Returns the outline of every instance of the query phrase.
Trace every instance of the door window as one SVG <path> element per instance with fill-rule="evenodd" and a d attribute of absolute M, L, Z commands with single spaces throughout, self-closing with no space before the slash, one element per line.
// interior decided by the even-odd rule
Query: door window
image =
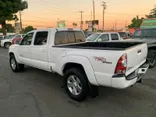
<path fill-rule="evenodd" d="M 100 36 L 98 40 L 99 41 L 109 41 L 109 35 L 108 34 L 104 34 Z"/>
<path fill-rule="evenodd" d="M 45 45 L 47 42 L 48 35 L 48 31 L 44 31 L 42 32 L 37 32 L 35 37 L 34 44 L 35 45 Z"/>
<path fill-rule="evenodd" d="M 119 40 L 119 38 L 117 34 L 111 34 L 112 41 L 113 40 Z"/>
<path fill-rule="evenodd" d="M 20 45 L 31 45 L 31 44 L 33 37 L 34 33 L 28 33 L 23 39 Z"/>

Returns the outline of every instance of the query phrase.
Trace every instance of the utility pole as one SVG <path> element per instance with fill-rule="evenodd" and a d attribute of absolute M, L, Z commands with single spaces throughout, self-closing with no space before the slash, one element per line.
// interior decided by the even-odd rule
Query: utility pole
<path fill-rule="evenodd" d="M 105 14 L 106 6 L 106 2 L 102 1 L 103 13 L 103 25 L 102 28 L 104 32 L 104 26 Z"/>
<path fill-rule="evenodd" d="M 22 31 L 22 15 L 21 11 L 19 11 L 20 23 L 21 33 Z"/>
<path fill-rule="evenodd" d="M 91 13 L 91 20 L 90 18 L 91 22 L 93 18 L 92 17 L 92 10 Z"/>
<path fill-rule="evenodd" d="M 95 1 L 93 0 L 93 30 L 95 27 Z M 95 32 L 95 30 L 92 31 Z"/>
<path fill-rule="evenodd" d="M 80 10 L 81 18 L 80 27 L 81 31 L 83 27 L 82 28 L 83 23 L 83 19 L 82 16 L 83 18 L 82 14 L 85 12 L 81 11 Z"/>

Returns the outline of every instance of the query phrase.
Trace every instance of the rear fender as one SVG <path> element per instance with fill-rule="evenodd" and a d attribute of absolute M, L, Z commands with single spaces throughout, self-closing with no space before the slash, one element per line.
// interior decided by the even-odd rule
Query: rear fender
<path fill-rule="evenodd" d="M 94 71 L 92 66 L 90 62 L 86 57 L 73 55 L 71 56 L 66 56 L 64 57 L 56 63 L 56 65 L 54 69 L 56 72 L 63 76 L 64 75 L 63 71 L 66 64 L 70 63 L 74 63 L 82 65 L 84 69 L 87 76 L 89 82 L 94 85 L 98 85 L 95 75 L 94 76 Z"/>

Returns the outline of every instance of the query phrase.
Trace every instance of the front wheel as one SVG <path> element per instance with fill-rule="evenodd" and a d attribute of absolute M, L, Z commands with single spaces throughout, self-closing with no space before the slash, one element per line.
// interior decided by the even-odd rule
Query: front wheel
<path fill-rule="evenodd" d="M 149 67 L 151 68 L 155 67 L 156 63 L 156 50 L 150 49 L 152 50 L 149 50 L 147 58 L 148 64 L 149 62 Z"/>
<path fill-rule="evenodd" d="M 11 55 L 10 58 L 10 66 L 13 72 L 19 72 L 24 70 L 24 65 L 22 64 L 17 63 L 16 59 L 15 59 L 14 55 Z"/>
<path fill-rule="evenodd" d="M 84 101 L 88 95 L 88 82 L 86 77 L 82 71 L 76 68 L 72 68 L 72 69 L 67 70 L 65 74 L 65 87 L 67 92 L 70 98 L 71 97 L 73 100 L 78 101 Z"/>
<path fill-rule="evenodd" d="M 11 45 L 11 43 L 5 43 L 4 46 L 5 48 L 9 48 Z"/>

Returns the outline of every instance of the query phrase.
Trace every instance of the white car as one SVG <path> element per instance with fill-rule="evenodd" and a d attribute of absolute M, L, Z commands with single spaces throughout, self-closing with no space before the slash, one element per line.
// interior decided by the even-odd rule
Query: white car
<path fill-rule="evenodd" d="M 9 35 L 7 36 L 3 39 L 0 41 L 0 46 L 2 47 L 9 48 L 10 44 L 11 46 L 11 41 L 13 37 L 14 39 L 15 35 Z"/>
<path fill-rule="evenodd" d="M 99 42 L 112 41 L 117 41 L 124 40 L 120 37 L 119 33 L 113 32 L 105 32 L 101 33 L 95 33 L 91 35 L 88 37 L 87 37 L 86 41 L 89 42 Z"/>
<path fill-rule="evenodd" d="M 12 42 L 13 39 L 18 38 L 22 38 L 22 35 L 20 34 L 18 35 L 9 35 L 5 37 L 5 38 L 0 41 L 0 46 L 2 47 L 9 48 L 11 46 Z"/>
<path fill-rule="evenodd" d="M 26 65 L 54 73 L 58 73 L 59 75 L 64 76 L 64 85 L 67 92 L 69 96 L 73 99 L 77 101 L 82 101 L 87 97 L 89 92 L 93 94 L 98 93 L 97 86 L 104 86 L 116 88 L 120 89 L 124 89 L 135 84 L 135 83 L 140 82 L 143 76 L 146 72 L 149 66 L 146 64 L 147 48 L 147 44 L 142 42 L 126 42 L 122 41 L 114 42 L 104 42 L 100 43 L 94 42 L 85 42 L 85 38 L 84 34 L 81 30 L 77 29 L 57 28 L 51 28 L 53 29 L 38 30 L 32 31 L 26 34 L 26 35 L 21 42 L 20 45 L 14 45 L 10 46 L 9 51 L 10 61 L 10 65 L 13 72 L 18 72 L 24 70 L 24 65 Z"/>

